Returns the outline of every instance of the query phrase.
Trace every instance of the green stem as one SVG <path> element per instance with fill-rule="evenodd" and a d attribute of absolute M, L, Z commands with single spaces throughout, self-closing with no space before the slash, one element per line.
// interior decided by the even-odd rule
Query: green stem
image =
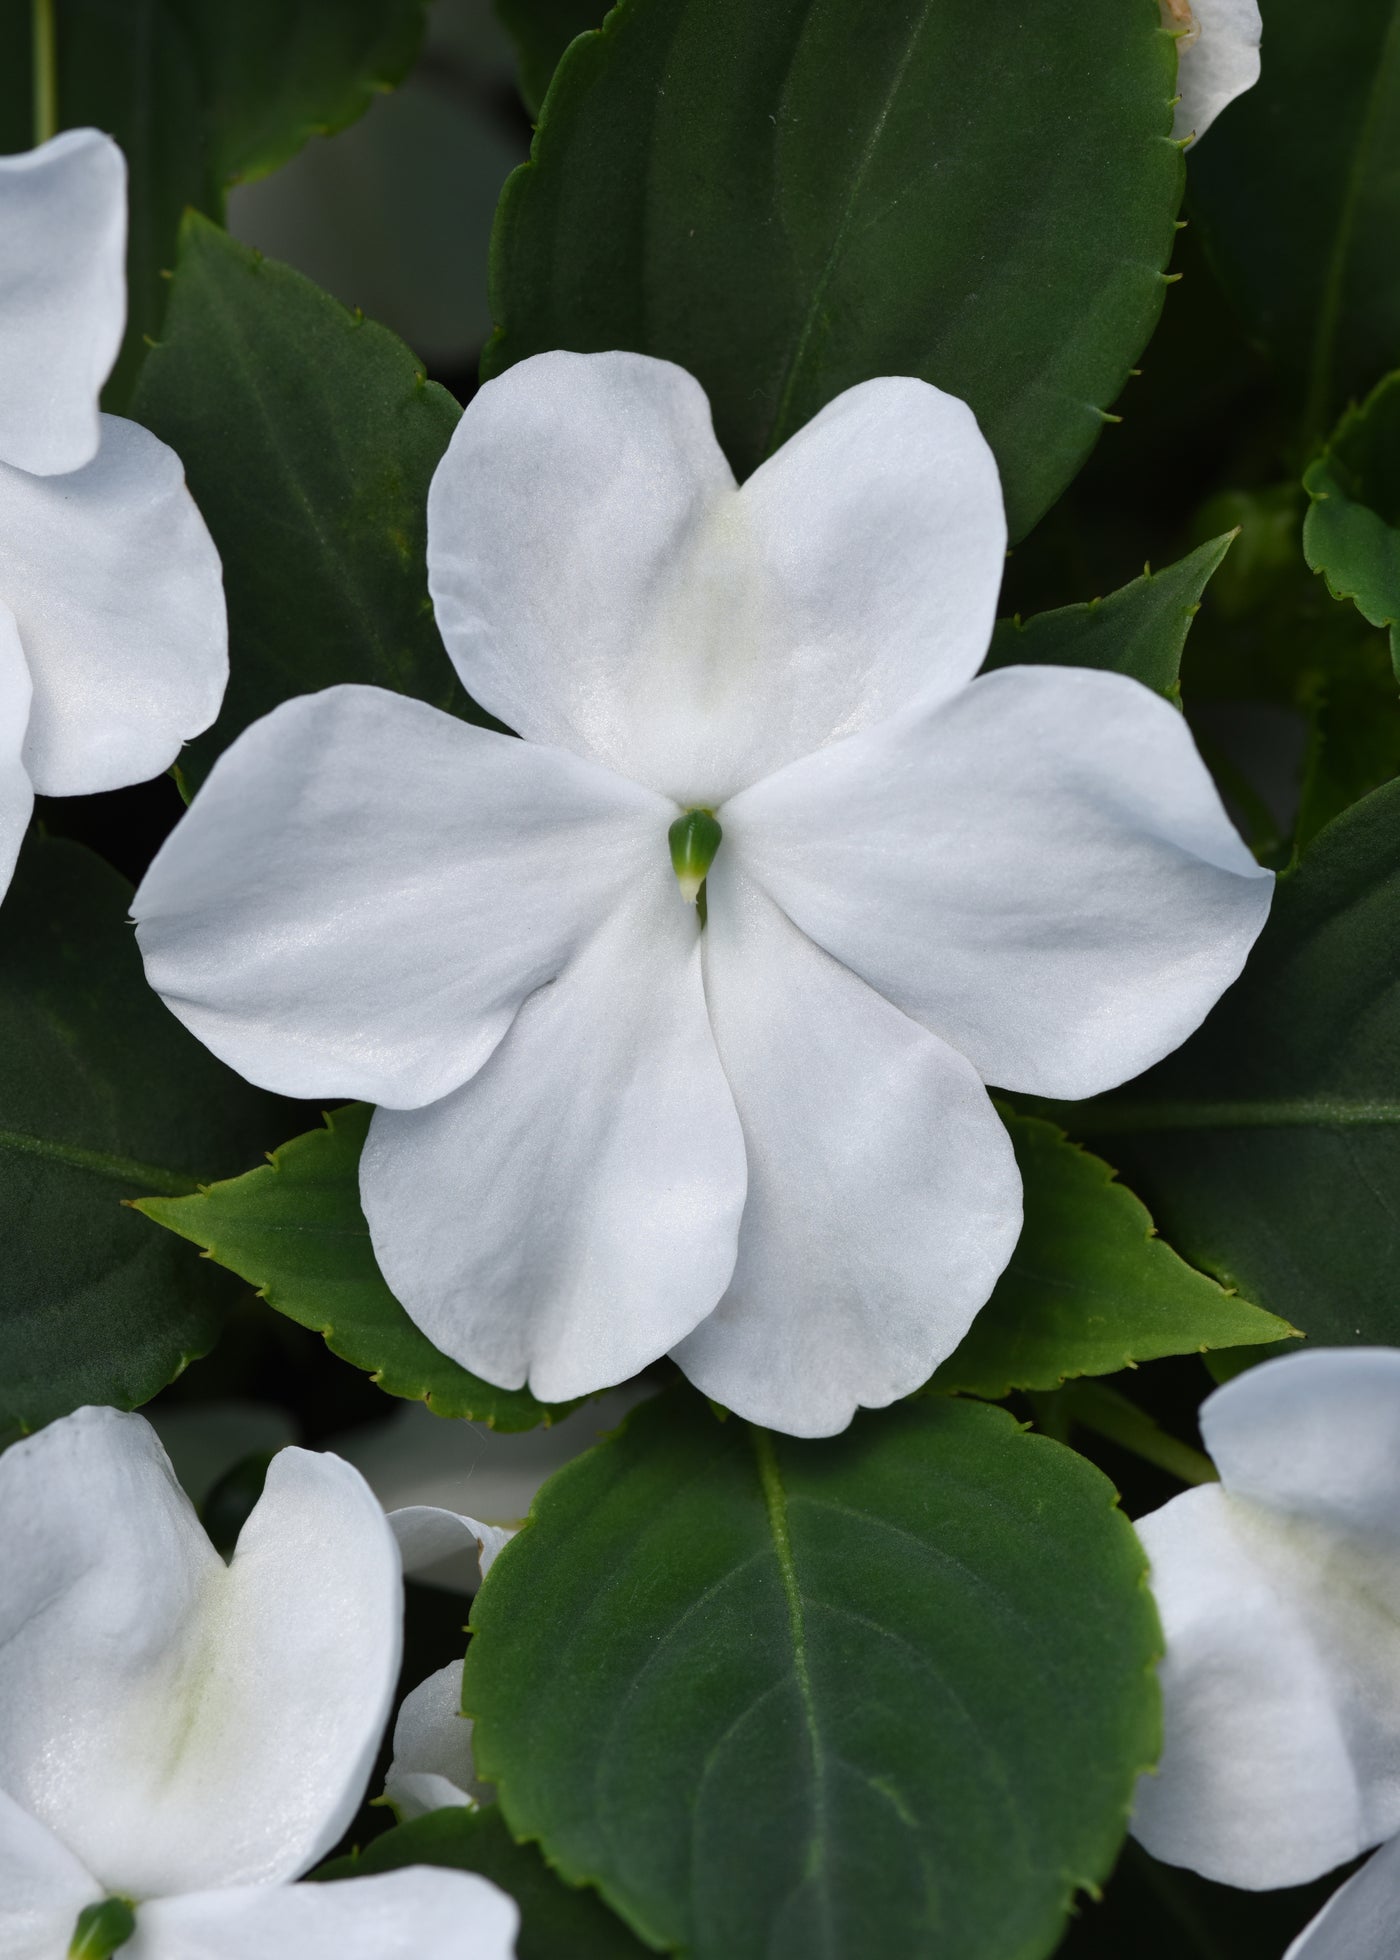
<path fill-rule="evenodd" d="M 55 0 L 32 0 L 34 138 L 36 146 L 48 141 L 58 131 L 58 101 L 55 22 Z"/>
<path fill-rule="evenodd" d="M 1068 1384 L 1061 1392 L 1067 1399 L 1072 1421 L 1112 1442 L 1190 1486 L 1218 1481 L 1218 1473 L 1207 1455 L 1164 1432 L 1154 1420 L 1117 1392 L 1097 1383 L 1080 1381 Z"/>

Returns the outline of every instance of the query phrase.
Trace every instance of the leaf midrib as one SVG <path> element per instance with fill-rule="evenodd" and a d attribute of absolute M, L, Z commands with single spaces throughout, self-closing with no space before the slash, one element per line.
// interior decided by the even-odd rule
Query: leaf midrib
<path fill-rule="evenodd" d="M 192 1195 L 198 1190 L 197 1180 L 192 1176 L 147 1162 L 23 1132 L 0 1129 L 0 1150 L 60 1163 L 124 1184 L 134 1184 L 159 1195 L 173 1197 Z"/>
<path fill-rule="evenodd" d="M 1085 1102 L 1072 1111 L 1056 1109 L 1056 1120 L 1069 1123 L 1076 1133 L 1093 1136 L 1175 1130 L 1308 1128 L 1333 1129 L 1400 1127 L 1400 1102 L 1305 1098 L 1248 1101 L 1172 1100 L 1157 1101 Z"/>

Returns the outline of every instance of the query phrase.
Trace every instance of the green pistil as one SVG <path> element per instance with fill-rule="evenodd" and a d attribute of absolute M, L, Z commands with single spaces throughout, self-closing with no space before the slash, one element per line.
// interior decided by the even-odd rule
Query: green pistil
<path fill-rule="evenodd" d="M 673 867 L 683 896 L 687 902 L 703 906 L 703 888 L 707 874 L 722 841 L 722 828 L 711 810 L 695 808 L 682 813 L 669 828 L 668 837 Z"/>
<path fill-rule="evenodd" d="M 86 1907 L 79 1913 L 72 1941 L 68 1950 L 69 1960 L 106 1960 L 132 1937 L 137 1927 L 132 1903 L 119 1897 L 112 1897 Z"/>

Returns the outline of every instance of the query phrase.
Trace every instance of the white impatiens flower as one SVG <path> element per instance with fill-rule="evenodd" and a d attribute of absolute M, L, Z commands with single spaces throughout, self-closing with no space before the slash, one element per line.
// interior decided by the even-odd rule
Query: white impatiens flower
<path fill-rule="evenodd" d="M 1160 0 L 1163 23 L 1177 40 L 1179 97 L 1172 131 L 1176 138 L 1198 140 L 1223 109 L 1257 82 L 1261 71 L 1262 24 L 1257 0 Z"/>
<path fill-rule="evenodd" d="M 1166 1736 L 1160 1770 L 1140 1783 L 1133 1831 L 1154 1856 L 1232 1885 L 1260 1889 L 1302 1884 L 1400 1831 L 1400 1349 L 1322 1349 L 1285 1356 L 1251 1370 L 1208 1397 L 1200 1426 L 1222 1482 L 1190 1490 L 1138 1523 L 1167 1642 L 1162 1674 Z"/>
<path fill-rule="evenodd" d="M 975 680 L 993 625 L 1007 539 L 995 462 L 967 406 L 917 379 L 875 379 L 839 396 L 738 489 L 696 381 L 672 364 L 633 355 L 555 353 L 527 360 L 482 389 L 465 412 L 429 494 L 429 577 L 443 639 L 468 690 L 523 741 L 468 725 L 416 700 L 352 685 L 286 703 L 234 743 L 156 859 L 134 903 L 149 979 L 191 1031 L 251 1080 L 298 1096 L 377 1102 L 359 1177 L 374 1247 L 390 1287 L 437 1346 L 487 1380 L 563 1401 L 626 1379 L 667 1351 L 705 1393 L 754 1421 L 816 1437 L 917 1388 L 960 1340 L 1008 1259 L 1020 1229 L 1020 1184 L 1009 1141 L 983 1085 L 1080 1098 L 1131 1077 L 1185 1039 L 1237 974 L 1266 916 L 1273 886 L 1232 829 L 1179 713 L 1133 680 L 1083 669 L 1011 668 Z"/>
<path fill-rule="evenodd" d="M 24 154 L 0 158 L 0 894 L 8 885 L 35 793 L 64 796 L 112 789 L 154 777 L 217 715 L 227 678 L 227 631 L 219 560 L 172 451 L 140 425 L 98 411 L 98 395 L 120 347 L 125 318 L 126 171 L 120 149 L 98 131 L 77 129 Z"/>
<path fill-rule="evenodd" d="M 289 1448 L 278 1453 L 228 1566 L 211 1547 L 149 1423 L 111 1409 L 87 1408 L 54 1424 L 0 1456 L 0 1950 L 7 1960 L 60 1960 L 71 1951 L 106 1955 L 119 1942 L 124 1960 L 246 1960 L 290 1953 L 309 1960 L 505 1960 L 513 1950 L 516 1908 L 497 1888 L 470 1874 L 414 1868 L 383 1877 L 304 1886 L 291 1883 L 331 1849 L 358 1809 L 387 1716 L 400 1660 L 402 1597 L 396 1532 L 358 1473 L 334 1457 Z"/>

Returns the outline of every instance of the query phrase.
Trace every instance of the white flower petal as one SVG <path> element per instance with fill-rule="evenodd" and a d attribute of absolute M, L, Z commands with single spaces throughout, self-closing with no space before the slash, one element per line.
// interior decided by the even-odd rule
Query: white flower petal
<path fill-rule="evenodd" d="M 668 862 L 637 888 L 557 981 L 532 996 L 486 1066 L 457 1093 L 419 1112 L 377 1111 L 361 1161 L 361 1194 L 376 1253 L 389 1285 L 416 1323 L 443 1351 L 489 1381 L 516 1388 L 526 1381 L 543 1400 L 566 1400 L 625 1380 L 671 1347 L 715 1305 L 732 1270 L 745 1182 L 743 1139 L 705 1015 L 696 914 L 681 899 Z"/>
<path fill-rule="evenodd" d="M 706 982 L 717 1044 L 743 1123 L 750 1177 L 733 1281 L 716 1310 L 673 1354 L 695 1385 L 747 1419 L 797 1435 L 820 1437 L 843 1429 L 858 1406 L 882 1406 L 918 1387 L 959 1342 L 1013 1250 L 1021 1224 L 1020 1182 L 1010 1142 L 981 1084 L 967 1063 L 805 939 L 725 855 L 724 844 L 709 877 Z"/>
<path fill-rule="evenodd" d="M 399 1558 L 391 1529 L 360 1475 L 336 1459 L 289 1448 L 278 1455 L 228 1568 L 211 1548 L 148 1423 L 112 1410 L 87 1408 L 16 1445 L 0 1461 L 0 1770 L 0 1785 L 56 1832 L 108 1892 L 141 1897 L 205 1885 L 282 1879 L 302 1871 L 335 1842 L 357 1807 L 371 1768 L 396 1681 L 401 1621 Z"/>
<path fill-rule="evenodd" d="M 466 1806 L 492 1799 L 493 1788 L 477 1782 L 472 1745 L 472 1723 L 461 1710 L 463 1661 L 458 1659 L 427 1678 L 405 1697 L 397 1718 L 393 1740 L 393 1759 L 385 1782 L 385 1795 L 401 1822 L 441 1808 Z"/>
<path fill-rule="evenodd" d="M 0 1954 L 7 1960 L 57 1960 L 67 1952 L 80 1911 L 105 1896 L 100 1886 L 52 1832 L 0 1789 Z"/>
<path fill-rule="evenodd" d="M 899 376 L 870 381 L 836 398 L 738 491 L 714 439 L 704 392 L 682 369 L 638 355 L 549 353 L 525 360 L 485 386 L 468 407 L 435 476 L 429 499 L 429 580 L 444 641 L 470 692 L 522 735 L 574 749 L 689 804 L 711 804 L 809 750 L 920 698 L 946 693 L 972 676 L 986 651 L 1002 570 L 1006 533 L 996 466 L 967 406 L 924 383 Z"/>
<path fill-rule="evenodd" d="M 154 1900 L 138 1907 L 136 1935 L 122 1950 L 122 1960 L 449 1960 L 512 1960 L 520 1914 L 506 1893 L 476 1874 L 419 1865 L 377 1876 L 280 1887 L 241 1887 Z"/>
<path fill-rule="evenodd" d="M 1160 1771 L 1140 1784 L 1133 1831 L 1154 1855 L 1239 1887 L 1266 1888 L 1305 1882 L 1400 1831 L 1400 1350 L 1308 1350 L 1252 1369 L 1207 1399 L 1202 1430 L 1224 1483 L 1188 1492 L 1138 1523 L 1167 1640 L 1162 1676 L 1166 1738 Z"/>
<path fill-rule="evenodd" d="M 1383 1846 L 1339 1889 L 1287 1950 L 1283 1960 L 1395 1960 L 1397 1928 L 1400 1924 L 1400 1837 Z"/>
<path fill-rule="evenodd" d="M 33 807 L 33 789 L 23 762 L 23 750 L 31 699 L 31 684 L 13 615 L 0 603 L 0 898 L 8 888 Z"/>
<path fill-rule="evenodd" d="M 1257 83 L 1261 70 L 1261 18 L 1257 0 L 1188 0 L 1163 0 L 1163 20 L 1170 30 L 1177 31 L 1179 99 L 1175 113 L 1173 136 L 1199 140 L 1217 116 L 1234 99 Z"/>
<path fill-rule="evenodd" d="M 15 615 L 35 691 L 24 753 L 35 790 L 50 795 L 88 794 L 150 779 L 173 763 L 183 743 L 210 725 L 219 710 L 228 676 L 227 628 L 220 562 L 173 451 L 136 423 L 103 415 L 101 446 L 94 461 L 67 475 L 39 478 L 0 464 L 0 596 Z"/>
<path fill-rule="evenodd" d="M 92 460 L 99 445 L 98 396 L 118 353 L 125 325 L 126 164 L 116 144 L 94 129 L 63 132 L 32 152 L 0 158 L 0 461 L 39 475 L 75 470 Z"/>
<path fill-rule="evenodd" d="M 970 1060 L 984 1080 L 1010 1090 L 1076 1099 L 1134 1076 L 1182 1043 L 1238 974 L 1267 916 L 1274 883 L 1234 832 L 1180 714 L 1145 688 L 1123 677 L 1084 669 L 1025 666 L 985 675 L 931 714 L 911 713 L 801 761 L 722 808 L 725 840 L 803 931 Z"/>
<path fill-rule="evenodd" d="M 400 1550 L 405 1576 L 412 1576 L 455 1555 L 469 1554 L 483 1582 L 501 1549 L 516 1534 L 513 1528 L 487 1524 L 446 1508 L 429 1505 L 409 1505 L 387 1513 Z"/>
<path fill-rule="evenodd" d="M 674 806 L 571 755 L 475 728 L 418 701 L 374 687 L 342 686 L 287 702 L 243 734 L 228 750 L 148 871 L 132 905 L 149 981 L 196 1036 L 249 1080 L 291 1095 L 354 1097 L 407 1108 L 434 1101 L 471 1077 L 501 1039 L 524 999 L 554 975 L 634 878 L 670 870 L 666 834 Z"/>

